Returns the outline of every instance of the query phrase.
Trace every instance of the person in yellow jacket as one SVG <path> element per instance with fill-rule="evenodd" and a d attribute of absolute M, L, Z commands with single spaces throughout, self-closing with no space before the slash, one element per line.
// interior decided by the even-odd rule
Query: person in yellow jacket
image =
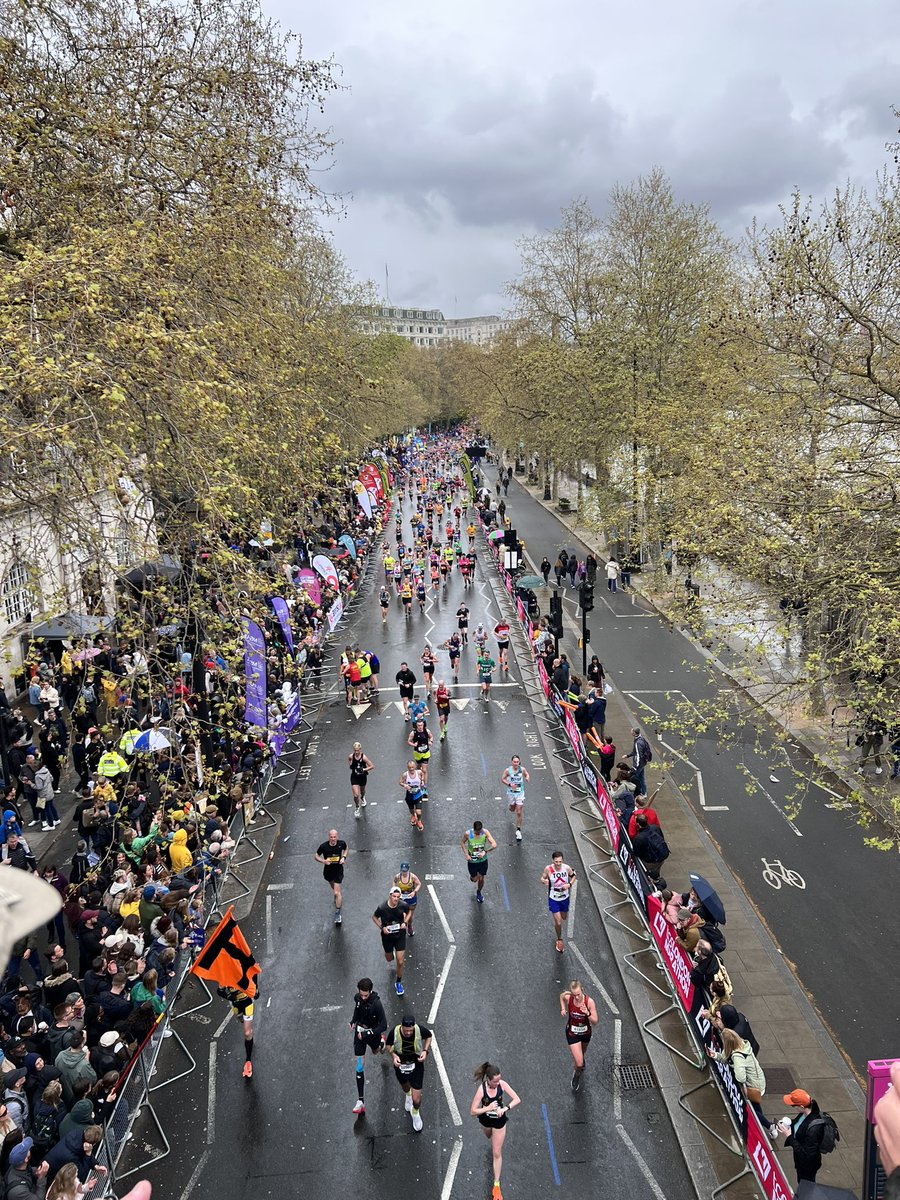
<path fill-rule="evenodd" d="M 174 872 L 180 872 L 189 868 L 193 862 L 193 855 L 187 847 L 187 832 L 183 829 L 177 829 L 168 848 L 169 857 Z"/>
<path fill-rule="evenodd" d="M 128 774 L 129 768 L 127 761 L 114 749 L 110 745 L 101 756 L 97 768 L 97 773 L 103 777 L 111 780 Z"/>

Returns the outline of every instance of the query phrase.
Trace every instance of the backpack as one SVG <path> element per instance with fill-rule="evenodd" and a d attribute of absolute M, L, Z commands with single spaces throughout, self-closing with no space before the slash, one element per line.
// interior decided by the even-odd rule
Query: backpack
<path fill-rule="evenodd" d="M 46 1113 L 35 1115 L 32 1127 L 32 1135 L 35 1142 L 43 1146 L 51 1146 L 59 1139 L 58 1126 L 55 1111 L 49 1109 Z"/>
<path fill-rule="evenodd" d="M 822 1125 L 822 1136 L 819 1148 L 821 1154 L 825 1155 L 834 1151 L 836 1144 L 840 1139 L 840 1133 L 834 1118 L 828 1112 L 822 1112 L 820 1116 L 812 1121 L 810 1125 L 810 1129 Z"/>
<path fill-rule="evenodd" d="M 700 931 L 701 938 L 709 942 L 713 950 L 716 954 L 720 954 L 726 950 L 726 939 L 718 925 L 713 922 L 709 922 L 701 926 Z"/>

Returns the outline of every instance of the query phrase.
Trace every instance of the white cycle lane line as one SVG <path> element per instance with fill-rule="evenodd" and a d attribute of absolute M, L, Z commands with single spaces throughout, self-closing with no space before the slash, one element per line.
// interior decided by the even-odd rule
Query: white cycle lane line
<path fill-rule="evenodd" d="M 448 949 L 428 1015 L 427 1022 L 432 1031 L 431 1055 L 440 1080 L 453 1124 L 458 1128 L 462 1127 L 463 1121 L 442 1056 L 438 1039 L 434 1031 L 434 1025 L 452 964 L 458 947 L 433 883 L 428 881 L 427 889 L 447 939 Z M 440 1200 L 450 1200 L 458 1167 L 464 1144 L 463 1137 L 458 1135 L 451 1150 L 440 1194 Z M 453 876 L 434 876 L 438 879 L 447 878 L 452 880 Z"/>

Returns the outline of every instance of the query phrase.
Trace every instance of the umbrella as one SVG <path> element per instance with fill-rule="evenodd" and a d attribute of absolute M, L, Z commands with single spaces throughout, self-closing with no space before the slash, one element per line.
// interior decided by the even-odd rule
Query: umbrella
<path fill-rule="evenodd" d="M 546 585 L 542 576 L 536 575 L 525 575 L 516 580 L 517 587 L 530 588 L 541 587 Z"/>
<path fill-rule="evenodd" d="M 803 1180 L 798 1183 L 796 1195 L 797 1200 L 857 1200 L 856 1194 L 850 1190 L 842 1188 L 829 1186 L 807 1180 Z"/>
<path fill-rule="evenodd" d="M 488 534 L 488 540 L 494 541 L 500 539 L 504 537 L 504 530 L 498 529 Z"/>
<path fill-rule="evenodd" d="M 134 740 L 134 750 L 137 752 L 153 752 L 167 748 L 172 744 L 167 737 L 163 735 L 169 731 L 155 729 L 151 729 L 142 733 Z"/>
<path fill-rule="evenodd" d="M 714 921 L 720 924 L 726 924 L 726 916 L 723 904 L 717 892 L 705 878 L 691 872 L 689 878 L 693 889 L 696 893 L 703 905 Z"/>
<path fill-rule="evenodd" d="M 79 662 L 89 659 L 92 659 L 101 653 L 100 648 L 94 647 L 88 647 L 88 648 L 78 651 L 72 655 L 73 660 Z"/>
<path fill-rule="evenodd" d="M 127 582 L 135 586 L 139 586 L 154 578 L 160 578 L 173 581 L 179 578 L 181 574 L 181 567 L 177 558 L 168 554 L 162 554 L 158 560 L 145 562 L 127 572 L 123 577 Z"/>

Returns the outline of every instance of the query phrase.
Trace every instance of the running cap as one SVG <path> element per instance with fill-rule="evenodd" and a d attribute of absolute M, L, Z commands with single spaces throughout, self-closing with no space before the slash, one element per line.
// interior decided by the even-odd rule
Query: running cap
<path fill-rule="evenodd" d="M 410 870 L 410 864 L 407 862 L 401 862 L 400 867 L 401 872 Z"/>
<path fill-rule="evenodd" d="M 395 885 L 390 888 L 389 895 L 397 894 L 398 895 L 403 895 L 400 887 Z"/>
<path fill-rule="evenodd" d="M 809 1106 L 811 1102 L 811 1098 L 808 1092 L 800 1088 L 796 1088 L 783 1097 L 784 1103 L 792 1107 L 805 1107 Z"/>
<path fill-rule="evenodd" d="M 415 1024 L 415 1019 L 412 1013 L 405 1013 L 401 1019 L 401 1028 L 412 1028 Z"/>

